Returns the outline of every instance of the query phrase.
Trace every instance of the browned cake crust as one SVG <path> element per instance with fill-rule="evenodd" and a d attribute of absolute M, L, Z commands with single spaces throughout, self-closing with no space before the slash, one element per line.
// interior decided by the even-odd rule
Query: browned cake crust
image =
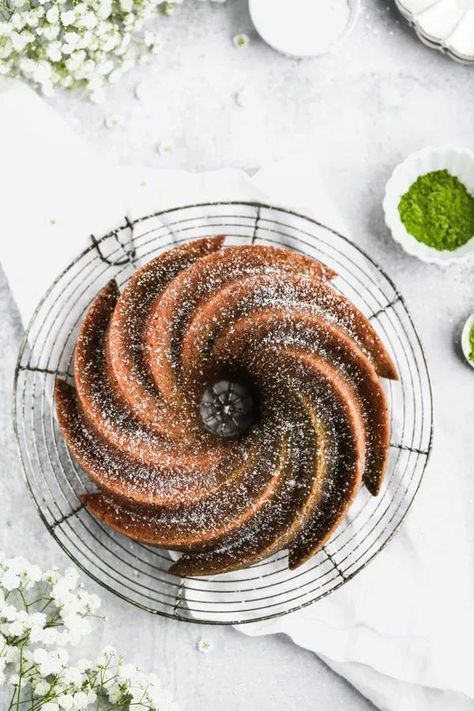
<path fill-rule="evenodd" d="M 121 294 L 114 281 L 107 284 L 94 299 L 81 325 L 74 358 L 74 387 L 59 379 L 56 383 L 56 412 L 61 431 L 74 457 L 100 490 L 83 496 L 84 505 L 99 520 L 137 541 L 184 552 L 169 571 L 181 576 L 216 574 L 248 566 L 280 550 L 289 549 L 289 567 L 297 567 L 321 548 L 342 520 L 363 481 L 373 495 L 378 494 L 386 466 L 390 432 L 386 400 L 378 377 L 397 379 L 396 369 L 370 322 L 328 283 L 336 274 L 317 261 L 280 248 L 256 246 L 224 247 L 224 237 L 213 237 L 184 244 L 157 257 L 138 271 Z M 258 412 L 251 427 L 235 439 L 226 440 L 204 429 L 199 407 L 205 389 L 222 378 L 244 382 L 258 400 Z"/>

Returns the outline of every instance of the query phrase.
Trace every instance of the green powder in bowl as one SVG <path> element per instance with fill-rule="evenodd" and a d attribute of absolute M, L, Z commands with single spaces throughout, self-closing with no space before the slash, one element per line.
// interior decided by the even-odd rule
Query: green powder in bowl
<path fill-rule="evenodd" d="M 445 169 L 428 173 L 419 177 L 401 198 L 398 207 L 400 218 L 407 231 L 419 241 L 437 250 L 453 251 L 467 243 L 474 235 L 474 198 L 459 179 L 451 174 Z"/>

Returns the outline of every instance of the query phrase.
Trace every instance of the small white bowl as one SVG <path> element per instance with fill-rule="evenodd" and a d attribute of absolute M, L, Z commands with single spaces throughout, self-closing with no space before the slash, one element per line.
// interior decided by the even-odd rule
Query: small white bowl
<path fill-rule="evenodd" d="M 470 355 L 471 352 L 470 337 L 471 330 L 474 326 L 474 312 L 468 318 L 465 323 L 462 333 L 461 338 L 461 345 L 463 353 L 469 365 L 474 368 L 474 360 L 471 360 Z"/>
<path fill-rule="evenodd" d="M 407 231 L 400 218 L 398 207 L 400 199 L 420 176 L 435 171 L 445 169 L 451 174 L 459 179 L 470 193 L 474 196 L 474 152 L 468 149 L 449 146 L 428 147 L 410 155 L 406 160 L 396 167 L 386 186 L 383 208 L 385 215 L 385 221 L 391 232 L 394 239 L 410 254 L 417 257 L 425 262 L 444 265 L 466 261 L 474 257 L 474 236 L 465 244 L 454 251 L 438 250 L 420 242 Z"/>
<path fill-rule="evenodd" d="M 347 23 L 341 27 L 341 32 L 328 43 L 327 38 L 321 43 L 318 39 L 316 28 L 311 33 L 312 23 L 306 19 L 306 15 L 312 18 L 316 8 L 324 6 L 327 0 L 265 0 L 249 0 L 249 10 L 255 29 L 263 40 L 274 49 L 288 57 L 299 58 L 315 57 L 335 51 L 353 29 L 360 9 L 361 0 L 346 0 L 349 7 Z"/>

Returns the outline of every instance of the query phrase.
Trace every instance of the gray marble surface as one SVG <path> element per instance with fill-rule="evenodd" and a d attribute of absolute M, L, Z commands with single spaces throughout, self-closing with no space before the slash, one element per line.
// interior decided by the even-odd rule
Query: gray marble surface
<path fill-rule="evenodd" d="M 436 399 L 438 432 L 435 448 L 453 448 L 453 473 L 471 467 L 474 460 L 472 386 L 472 373 L 462 362 L 455 344 L 462 321 L 474 307 L 474 269 L 463 266 L 442 270 L 408 258 L 391 240 L 383 223 L 381 203 L 385 183 L 396 163 L 411 151 L 432 143 L 455 143 L 472 147 L 474 139 L 473 67 L 463 67 L 421 45 L 401 20 L 391 2 L 366 0 L 354 33 L 334 56 L 302 61 L 285 58 L 264 45 L 252 30 L 245 0 L 230 0 L 224 5 L 189 1 L 171 18 L 163 20 L 163 53 L 148 67 L 136 70 L 111 91 L 106 105 L 97 106 L 68 96 L 50 100 L 70 125 L 111 162 L 197 170 L 234 166 L 253 171 L 265 162 L 310 150 L 318 155 L 318 164 L 339 207 L 347 219 L 353 238 L 387 269 L 405 296 L 427 351 Z M 362 711 L 374 707 L 315 657 L 279 637 L 250 639 L 231 629 L 202 628 L 152 617 L 100 590 L 109 621 L 94 646 L 111 643 L 124 650 L 131 659 L 161 674 L 164 684 L 173 688 L 182 709 L 213 711 L 225 707 L 233 711 L 296 709 L 300 711 L 324 709 Z M 22 328 L 3 273 L 0 277 L 0 399 L 0 444 L 2 459 L 0 526 L 2 548 L 50 563 L 68 564 L 64 556 L 45 531 L 29 499 L 21 475 L 11 427 L 10 404 L 13 371 Z M 474 503 L 474 478 L 463 476 L 455 482 L 469 502 Z M 246 31 L 252 40 L 249 47 L 239 51 L 232 46 L 232 35 Z M 215 642 L 213 652 L 202 656 L 195 645 L 203 636 Z M 134 99 L 133 88 L 141 80 L 148 90 L 141 102 Z M 104 127 L 104 119 L 111 114 L 121 117 L 120 125 L 112 130 Z M 156 147 L 163 141 L 173 142 L 174 152 L 161 156 Z M 234 98 L 244 87 L 250 99 L 241 108 Z"/>

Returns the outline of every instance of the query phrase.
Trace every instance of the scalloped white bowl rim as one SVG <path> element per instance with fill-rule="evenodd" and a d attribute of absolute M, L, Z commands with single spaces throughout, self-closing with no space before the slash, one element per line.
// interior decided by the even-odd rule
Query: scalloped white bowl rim
<path fill-rule="evenodd" d="M 453 251 L 437 250 L 425 244 L 420 242 L 407 231 L 399 216 L 398 207 L 401 196 L 405 193 L 418 177 L 432 171 L 445 169 L 460 179 L 470 193 L 474 196 L 474 152 L 469 149 L 460 147 L 448 146 L 429 146 L 413 153 L 395 168 L 386 186 L 383 207 L 386 224 L 390 230 L 393 238 L 400 244 L 407 253 L 418 258 L 424 262 L 444 265 L 463 262 L 474 258 L 474 235 L 467 243 Z"/>
<path fill-rule="evenodd" d="M 472 48 L 468 54 L 460 48 L 453 44 L 450 40 L 458 26 L 472 10 L 468 8 L 461 17 L 459 21 L 451 33 L 446 37 L 437 36 L 430 33 L 424 28 L 419 18 L 423 13 L 439 4 L 443 0 L 434 0 L 422 10 L 415 12 L 407 6 L 406 0 L 394 0 L 400 12 L 414 28 L 419 39 L 427 46 L 431 48 L 436 49 L 446 54 L 451 58 L 461 63 L 468 64 L 474 63 L 474 39 Z"/>

